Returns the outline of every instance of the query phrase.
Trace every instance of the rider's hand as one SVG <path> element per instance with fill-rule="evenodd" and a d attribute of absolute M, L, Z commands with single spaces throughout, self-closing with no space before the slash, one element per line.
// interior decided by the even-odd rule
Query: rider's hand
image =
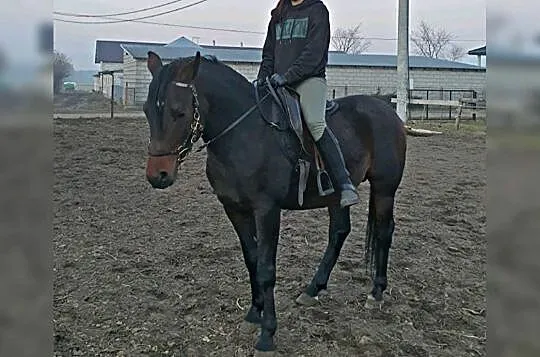
<path fill-rule="evenodd" d="M 261 77 L 262 78 L 257 78 L 255 83 L 256 83 L 257 88 L 258 87 L 262 87 L 264 86 L 266 81 L 265 78 Z"/>
<path fill-rule="evenodd" d="M 285 86 L 287 83 L 286 79 L 281 75 L 277 73 L 276 73 L 271 76 L 270 81 L 271 85 L 276 88 Z"/>

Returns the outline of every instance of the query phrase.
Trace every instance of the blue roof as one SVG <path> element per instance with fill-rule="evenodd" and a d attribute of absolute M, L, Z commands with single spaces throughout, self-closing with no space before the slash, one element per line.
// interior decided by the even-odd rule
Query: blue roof
<path fill-rule="evenodd" d="M 97 40 L 95 50 L 95 63 L 105 62 L 106 63 L 123 63 L 123 54 L 124 52 L 121 46 L 123 44 L 148 45 L 158 45 L 162 46 L 167 44 L 163 43 L 139 42 L 127 41 L 119 41 L 101 40 Z"/>
<path fill-rule="evenodd" d="M 164 47 L 185 48 L 202 49 L 200 48 L 202 47 L 183 36 L 174 41 L 164 46 Z"/>
<path fill-rule="evenodd" d="M 193 56 L 198 50 L 203 55 L 212 55 L 217 57 L 221 61 L 225 62 L 248 63 L 260 63 L 262 56 L 262 49 L 251 47 L 234 47 L 203 45 L 198 45 L 184 37 L 182 37 L 166 45 L 162 44 L 153 44 L 149 45 L 140 43 L 132 44 L 124 42 L 120 47 L 136 59 L 146 59 L 149 51 L 155 52 L 165 61 L 171 61 L 180 57 L 186 57 Z M 348 54 L 338 51 L 330 51 L 328 65 L 333 66 L 387 67 L 393 68 L 397 67 L 397 57 L 393 55 L 363 54 L 359 55 Z M 481 68 L 474 65 L 440 59 L 436 59 L 420 56 L 410 56 L 409 63 L 411 68 L 451 69 L 458 70 L 464 70 L 485 71 L 485 68 Z"/>
<path fill-rule="evenodd" d="M 486 54 L 486 46 L 481 46 L 483 47 L 476 48 L 471 50 L 467 52 L 467 54 L 472 55 L 481 55 L 485 56 Z"/>

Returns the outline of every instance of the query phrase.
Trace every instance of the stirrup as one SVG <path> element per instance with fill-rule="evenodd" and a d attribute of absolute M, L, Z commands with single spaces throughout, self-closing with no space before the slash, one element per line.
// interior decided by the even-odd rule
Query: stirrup
<path fill-rule="evenodd" d="M 332 181 L 327 171 L 325 170 L 319 170 L 317 176 L 317 184 L 320 197 L 321 196 L 326 196 L 330 195 L 335 192 Z"/>

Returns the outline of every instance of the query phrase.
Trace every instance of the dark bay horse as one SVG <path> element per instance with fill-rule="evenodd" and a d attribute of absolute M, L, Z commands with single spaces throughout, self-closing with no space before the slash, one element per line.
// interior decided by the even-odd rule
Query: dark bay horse
<path fill-rule="evenodd" d="M 292 131 L 278 130 L 267 122 L 261 114 L 266 109 L 270 110 L 270 104 L 257 107 L 254 87 L 244 76 L 214 58 L 201 57 L 200 52 L 194 57 L 179 59 L 164 66 L 158 54 L 149 51 L 147 65 L 152 77 L 144 110 L 149 123 L 150 135 L 146 178 L 154 188 L 164 189 L 174 183 L 179 167 L 200 137 L 204 140 L 207 151 L 206 175 L 240 240 L 243 256 L 249 273 L 252 297 L 252 303 L 244 321 L 261 326 L 261 333 L 255 347 L 257 351 L 275 351 L 274 336 L 277 326 L 274 299 L 274 288 L 276 280 L 276 257 L 282 209 L 299 210 L 327 207 L 330 219 L 328 245 L 313 279 L 297 300 L 301 304 L 312 304 L 327 285 L 345 240 L 351 230 L 350 209 L 340 207 L 338 193 L 322 197 L 318 193 L 314 176 L 310 175 L 302 207 L 298 202 L 298 172 L 295 160 L 300 144 Z M 340 109 L 327 117 L 328 125 L 338 138 L 352 181 L 356 186 L 367 180 L 370 184 L 369 208 L 366 237 L 366 263 L 372 271 L 373 286 L 367 300 L 381 302 L 387 285 L 387 265 L 394 229 L 394 204 L 396 191 L 401 182 L 406 156 L 406 129 L 392 107 L 381 100 L 368 96 L 349 96 L 336 99 Z M 261 98 L 261 102 L 271 103 L 272 99 Z"/>

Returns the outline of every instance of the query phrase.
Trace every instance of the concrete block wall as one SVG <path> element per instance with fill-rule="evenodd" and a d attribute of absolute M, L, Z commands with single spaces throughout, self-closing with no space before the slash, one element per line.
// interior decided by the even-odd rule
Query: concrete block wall
<path fill-rule="evenodd" d="M 397 85 L 397 72 L 395 68 L 347 67 L 328 66 L 327 71 L 328 95 L 330 99 L 334 94 L 338 97 L 357 94 L 374 94 L 378 91 L 382 94 L 394 93 Z M 486 71 L 469 71 L 425 69 L 412 69 L 410 74 L 412 88 L 433 89 L 468 89 L 476 90 L 482 97 L 485 92 L 486 82 Z M 151 77 L 144 60 L 135 60 L 127 54 L 124 59 L 124 81 L 128 84 L 128 88 L 134 88 L 135 105 L 140 106 L 146 99 L 148 87 Z M 250 81 L 255 80 L 260 64 L 235 63 L 226 63 L 243 75 Z"/>

